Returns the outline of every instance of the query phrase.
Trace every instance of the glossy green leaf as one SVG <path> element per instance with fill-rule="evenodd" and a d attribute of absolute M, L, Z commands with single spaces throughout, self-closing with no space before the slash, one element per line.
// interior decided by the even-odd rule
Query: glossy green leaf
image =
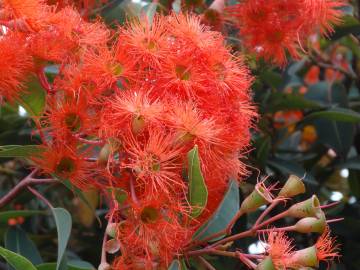
<path fill-rule="evenodd" d="M 58 270 L 62 268 L 66 247 L 70 236 L 72 225 L 72 219 L 70 213 L 66 210 L 62 208 L 51 208 L 51 210 L 54 216 L 56 224 L 57 229 L 58 241 L 58 248 L 57 265 L 56 270 Z"/>
<path fill-rule="evenodd" d="M 306 182 L 313 185 L 318 185 L 318 183 L 314 177 L 309 173 L 300 165 L 296 162 L 288 160 L 277 159 L 273 158 L 275 159 L 268 160 L 267 164 L 281 172 L 284 176 L 288 176 L 292 174 L 293 174 L 301 178 Z"/>
<path fill-rule="evenodd" d="M 36 266 L 36 269 L 39 270 L 56 270 L 56 265 L 58 264 L 54 263 L 42 263 L 44 264 L 40 264 Z"/>
<path fill-rule="evenodd" d="M 189 192 L 188 197 L 190 204 L 192 207 L 192 216 L 197 217 L 201 214 L 207 203 L 208 196 L 208 192 L 207 187 L 201 172 L 200 162 L 198 152 L 198 147 L 196 144 L 193 149 L 189 151 L 187 155 L 188 161 L 188 170 L 189 188 Z"/>
<path fill-rule="evenodd" d="M 236 214 L 238 212 L 240 203 L 239 188 L 237 182 L 232 180 L 230 181 L 228 189 L 221 203 L 216 211 L 204 225 L 202 225 L 194 235 L 193 238 L 198 240 L 202 240 L 208 237 L 225 229 L 230 222 Z M 224 236 L 214 239 L 215 240 L 221 239 Z"/>
<path fill-rule="evenodd" d="M 95 270 L 95 267 L 93 266 L 89 263 L 84 261 L 76 260 L 72 260 L 67 263 L 67 270 Z M 57 264 L 58 263 L 45 263 L 36 266 L 37 270 L 56 270 Z"/>
<path fill-rule="evenodd" d="M 272 70 L 267 70 L 262 73 L 261 72 L 260 78 L 268 84 L 273 88 L 275 89 L 279 89 L 282 83 L 282 78 L 280 74 L 279 73 Z"/>
<path fill-rule="evenodd" d="M 360 113 L 354 111 L 349 109 L 341 108 L 331 108 L 331 109 L 314 112 L 306 116 L 302 121 L 306 121 L 314 119 L 325 119 L 332 120 L 340 122 L 359 123 L 360 121 Z"/>
<path fill-rule="evenodd" d="M 0 157 L 7 157 L 5 158 L 14 157 L 27 157 L 37 155 L 41 153 L 42 152 L 42 148 L 38 145 L 8 145 L 4 146 L 0 146 Z"/>
<path fill-rule="evenodd" d="M 20 255 L 6 249 L 2 247 L 0 247 L 0 256 L 4 258 L 15 270 L 36 270 L 35 266 L 27 259 L 24 257 Z"/>
<path fill-rule="evenodd" d="M 355 125 L 351 123 L 334 121 L 329 120 L 325 119 L 317 119 L 312 123 L 316 128 L 318 138 L 318 142 L 324 145 L 329 148 L 333 149 L 337 154 L 343 157 L 347 156 L 348 151 L 349 151 L 352 144 L 355 133 Z"/>
<path fill-rule="evenodd" d="M 38 250 L 35 245 L 29 238 L 25 232 L 19 227 L 9 227 L 7 231 L 5 233 L 4 240 L 5 248 L 18 254 L 21 255 L 26 258 L 32 263 L 35 265 L 42 263 L 43 261 Z"/>
<path fill-rule="evenodd" d="M 83 191 L 77 187 L 72 184 L 69 180 L 65 179 L 61 179 L 61 181 L 70 191 L 74 192 L 75 196 L 79 196 L 78 197 L 93 213 L 95 217 L 98 221 L 101 226 L 101 221 L 97 215 L 95 210 L 96 210 L 91 203 L 86 197 L 83 193 Z M 55 175 L 53 176 L 57 178 L 59 178 L 55 176 Z"/>
<path fill-rule="evenodd" d="M 269 112 L 276 112 L 282 110 L 286 110 L 307 109 L 318 109 L 322 107 L 320 104 L 314 101 L 306 99 L 302 95 L 292 94 L 291 95 L 283 93 L 276 92 L 270 96 L 269 104 L 268 109 Z"/>
<path fill-rule="evenodd" d="M 85 261 L 77 260 L 71 260 L 67 262 L 68 268 L 68 270 L 95 270 L 95 267 L 91 264 Z"/>
<path fill-rule="evenodd" d="M 168 269 L 169 270 L 182 270 L 181 267 L 180 261 L 178 260 L 173 260 L 171 264 Z"/>
<path fill-rule="evenodd" d="M 352 16 L 348 15 L 343 17 L 343 21 L 339 26 L 335 27 L 335 32 L 331 37 L 332 40 L 335 40 L 350 34 L 352 34 L 356 35 L 360 34 L 360 24 L 359 20 Z"/>
<path fill-rule="evenodd" d="M 31 210 L 15 210 L 13 211 L 8 211 L 0 212 L 0 223 L 7 223 L 8 220 L 12 218 L 23 217 L 27 217 L 35 215 L 43 214 L 47 214 L 46 213 L 45 211 Z"/>
<path fill-rule="evenodd" d="M 34 79 L 30 81 L 27 85 L 27 88 L 21 96 L 19 100 L 19 104 L 24 107 L 25 110 L 32 116 L 39 116 L 43 113 L 45 105 L 46 97 L 46 93 L 45 91 L 40 84 L 38 80 L 34 78 Z"/>

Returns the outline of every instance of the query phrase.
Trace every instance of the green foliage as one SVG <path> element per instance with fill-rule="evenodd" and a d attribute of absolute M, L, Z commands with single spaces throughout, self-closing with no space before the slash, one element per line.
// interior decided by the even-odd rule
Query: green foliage
<path fill-rule="evenodd" d="M 24 257 L 6 249 L 2 247 L 0 247 L 0 256 L 1 256 L 16 270 L 37 270 L 33 264 L 27 259 Z"/>
<path fill-rule="evenodd" d="M 0 223 L 7 223 L 9 219 L 13 218 L 22 217 L 29 217 L 35 215 L 45 214 L 46 213 L 45 211 L 33 210 L 17 210 L 12 211 L 4 211 L 0 212 Z"/>
<path fill-rule="evenodd" d="M 8 145 L 4 146 L 0 146 L 0 157 L 10 158 L 11 157 L 22 157 L 27 158 L 25 157 L 35 156 L 41 153 L 42 149 L 37 145 Z"/>
<path fill-rule="evenodd" d="M 208 197 L 208 193 L 205 181 L 201 172 L 200 160 L 198 153 L 198 146 L 196 145 L 188 154 L 188 169 L 189 191 L 189 201 L 191 206 L 193 207 L 192 212 L 192 217 L 198 217 L 202 212 L 207 203 Z"/>
<path fill-rule="evenodd" d="M 20 255 L 21 255 L 26 258 L 32 263 L 35 265 L 40 264 L 44 261 L 42 259 L 40 255 L 40 254 L 35 245 L 29 238 L 25 232 L 20 228 L 18 227 L 9 227 L 5 233 L 5 237 L 4 241 L 5 245 L 5 248 Z"/>
<path fill-rule="evenodd" d="M 65 252 L 67 244 L 68 243 L 71 231 L 72 223 L 72 219 L 70 213 L 66 210 L 62 208 L 51 208 L 52 213 L 55 219 L 56 224 L 57 228 L 58 238 L 58 250 L 57 263 L 56 270 L 62 269 L 66 269 L 66 261 Z"/>
<path fill-rule="evenodd" d="M 210 217 L 209 221 L 202 225 L 194 235 L 194 239 L 198 240 L 202 240 L 208 237 L 225 229 L 235 215 L 238 211 L 240 202 L 238 185 L 235 181 L 231 181 L 229 185 L 228 189 L 221 203 L 215 213 Z M 213 239 L 213 241 L 219 239 L 224 236 Z"/>

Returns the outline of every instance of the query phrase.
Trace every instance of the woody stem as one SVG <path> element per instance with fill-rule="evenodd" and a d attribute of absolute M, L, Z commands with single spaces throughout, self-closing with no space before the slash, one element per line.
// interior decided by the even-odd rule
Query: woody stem
<path fill-rule="evenodd" d="M 53 206 L 51 204 L 44 196 L 34 189 L 28 186 L 27 189 L 31 192 L 38 198 L 44 202 L 49 208 L 53 208 Z"/>
<path fill-rule="evenodd" d="M 33 177 L 37 170 L 34 170 L 27 176 L 22 180 L 11 190 L 4 196 L 0 199 L 0 208 L 4 207 L 5 206 L 10 202 L 25 188 L 33 185 L 42 184 L 48 184 L 57 183 L 58 181 L 54 179 L 34 179 Z"/>
<path fill-rule="evenodd" d="M 280 200 L 274 200 L 263 212 L 256 221 L 254 225 L 254 227 L 257 227 L 270 212 L 273 208 L 274 208 L 279 204 Z"/>
<path fill-rule="evenodd" d="M 202 257 L 200 255 L 199 259 L 202 264 L 209 270 L 216 270 L 209 262 Z"/>

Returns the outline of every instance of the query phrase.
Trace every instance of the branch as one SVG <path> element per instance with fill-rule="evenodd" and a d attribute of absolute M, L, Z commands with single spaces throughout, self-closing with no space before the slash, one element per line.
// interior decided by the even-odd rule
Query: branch
<path fill-rule="evenodd" d="M 4 207 L 5 206 L 15 198 L 23 189 L 33 185 L 43 184 L 47 184 L 58 183 L 58 181 L 54 179 L 34 179 L 33 176 L 37 171 L 38 170 L 34 170 L 27 176 L 22 180 L 11 190 L 4 196 L 0 199 L 0 208 Z"/>
<path fill-rule="evenodd" d="M 38 198 L 45 203 L 48 207 L 52 209 L 53 207 L 49 201 L 40 193 L 34 189 L 28 186 L 27 189 L 31 192 Z"/>
<path fill-rule="evenodd" d="M 199 259 L 202 264 L 209 270 L 216 270 L 216 268 L 215 268 L 206 260 L 202 257 L 200 255 Z"/>

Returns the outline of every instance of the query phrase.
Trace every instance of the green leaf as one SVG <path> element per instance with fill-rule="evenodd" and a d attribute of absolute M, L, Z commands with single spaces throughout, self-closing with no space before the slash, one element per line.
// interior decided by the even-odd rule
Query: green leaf
<path fill-rule="evenodd" d="M 319 142 L 327 147 L 333 149 L 339 156 L 346 157 L 348 152 L 351 147 L 355 133 L 355 125 L 351 123 L 333 121 L 325 119 L 317 119 L 312 123 L 316 128 L 318 138 L 318 142 Z"/>
<path fill-rule="evenodd" d="M 95 267 L 91 264 L 85 261 L 77 260 L 70 260 L 67 265 L 68 265 L 68 270 L 95 270 Z"/>
<path fill-rule="evenodd" d="M 309 173 L 300 165 L 296 162 L 295 162 L 288 160 L 284 160 L 276 158 L 267 161 L 268 165 L 276 169 L 286 176 L 293 174 L 301 178 L 306 182 L 313 185 L 318 185 L 318 183 L 314 177 Z"/>
<path fill-rule="evenodd" d="M 19 104 L 24 107 L 25 110 L 32 116 L 39 116 L 43 113 L 45 105 L 46 98 L 46 94 L 44 90 L 37 79 L 33 78 L 27 85 L 27 88 L 25 92 L 21 96 L 19 100 Z"/>
<path fill-rule="evenodd" d="M 8 145 L 4 146 L 0 146 L 0 157 L 5 157 L 7 158 L 12 157 L 27 157 L 31 156 L 38 155 L 42 152 L 42 148 L 38 145 Z"/>
<path fill-rule="evenodd" d="M 358 20 L 354 17 L 349 15 L 343 17 L 343 24 L 342 22 L 339 26 L 335 27 L 335 32 L 331 37 L 332 40 L 336 40 L 347 35 L 352 34 L 356 35 L 360 34 L 360 24 Z"/>
<path fill-rule="evenodd" d="M 320 119 L 318 118 L 332 120 L 340 122 L 356 123 L 360 123 L 360 113 L 358 113 L 352 110 L 343 108 L 334 108 L 326 110 L 311 113 L 304 118 L 303 121 L 313 120 L 314 119 Z"/>
<path fill-rule="evenodd" d="M 72 219 L 70 213 L 66 210 L 62 208 L 51 208 L 51 210 L 54 216 L 57 228 L 58 240 L 58 248 L 57 265 L 56 270 L 57 270 L 61 269 L 62 261 L 64 260 L 66 247 L 70 236 L 72 225 Z"/>
<path fill-rule="evenodd" d="M 35 266 L 27 259 L 24 257 L 6 249 L 2 247 L 0 247 L 0 256 L 1 256 L 16 270 L 36 270 Z"/>
<path fill-rule="evenodd" d="M 44 263 L 36 266 L 37 270 L 56 270 L 56 268 L 57 264 L 55 263 Z"/>
<path fill-rule="evenodd" d="M 320 109 L 321 105 L 317 102 L 306 99 L 304 96 L 296 94 L 288 94 L 277 92 L 272 94 L 271 94 L 269 102 L 271 104 L 266 108 L 270 112 L 276 112 L 282 110 L 308 109 Z"/>
<path fill-rule="evenodd" d="M 194 235 L 193 238 L 201 241 L 202 240 L 225 229 L 230 222 L 236 214 L 238 212 L 240 203 L 239 188 L 237 182 L 232 180 L 230 181 L 228 189 L 221 203 L 218 208 L 215 212 L 206 223 L 202 225 Z M 218 240 L 224 237 L 225 235 L 220 237 L 213 240 L 213 241 Z"/>
<path fill-rule="evenodd" d="M 260 78 L 265 82 L 270 85 L 273 89 L 279 89 L 282 83 L 282 79 L 281 75 L 277 72 L 267 69 L 269 70 L 266 70 L 262 73 L 260 74 Z"/>
<path fill-rule="evenodd" d="M 32 263 L 35 265 L 42 263 L 43 261 L 38 250 L 35 245 L 28 237 L 26 233 L 19 227 L 9 227 L 5 234 L 4 238 L 5 248 L 18 254 L 23 256 L 28 259 Z"/>
<path fill-rule="evenodd" d="M 89 263 L 84 261 L 76 260 L 72 260 L 67 263 L 68 270 L 95 270 L 95 267 L 93 266 Z M 45 263 L 36 266 L 37 270 L 56 270 L 57 264 L 58 263 Z"/>
<path fill-rule="evenodd" d="M 101 221 L 97 215 L 96 212 L 96 210 L 91 203 L 86 197 L 83 193 L 82 190 L 72 184 L 69 180 L 65 179 L 60 179 L 63 184 L 71 191 L 75 193 L 76 197 L 77 195 L 83 203 L 92 211 L 95 217 L 101 226 Z M 54 177 L 59 178 L 55 174 Z"/>
<path fill-rule="evenodd" d="M 358 113 L 352 110 L 343 108 L 331 108 L 331 109 L 314 112 L 306 116 L 302 121 L 306 121 L 316 119 L 326 119 L 341 122 L 357 123 L 360 122 L 360 113 Z"/>
<path fill-rule="evenodd" d="M 356 198 L 360 198 L 360 181 L 359 179 L 360 175 L 359 171 L 356 171 L 350 170 L 349 174 L 348 181 L 350 188 L 350 193 L 356 197 Z"/>
<path fill-rule="evenodd" d="M 196 144 L 193 149 L 189 151 L 187 155 L 188 161 L 188 168 L 189 190 L 189 200 L 190 204 L 193 208 L 191 213 L 193 217 L 197 217 L 201 214 L 207 203 L 208 195 L 208 190 L 201 172 L 201 170 L 198 152 L 198 147 Z"/>
<path fill-rule="evenodd" d="M 349 159 L 342 163 L 338 165 L 340 167 L 338 168 L 345 169 L 356 170 L 360 170 L 360 156 L 358 156 Z"/>
<path fill-rule="evenodd" d="M 178 260 L 173 260 L 171 264 L 168 269 L 169 270 L 182 270 L 181 267 L 180 261 Z"/>
<path fill-rule="evenodd" d="M 12 218 L 23 217 L 27 217 L 40 214 L 46 214 L 46 212 L 45 211 L 31 210 L 19 210 L 15 211 L 10 211 L 0 212 L 0 223 L 7 223 L 8 220 Z"/>

